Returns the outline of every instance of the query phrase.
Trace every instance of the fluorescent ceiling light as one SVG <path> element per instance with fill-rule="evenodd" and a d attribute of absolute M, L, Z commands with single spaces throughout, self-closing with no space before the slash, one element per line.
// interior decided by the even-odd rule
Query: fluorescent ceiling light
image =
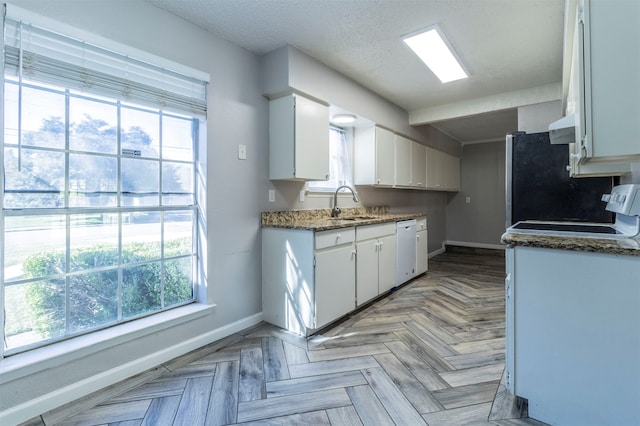
<path fill-rule="evenodd" d="M 469 77 L 468 76 L 441 32 L 437 27 L 433 27 L 423 32 L 403 37 L 403 40 L 414 52 L 431 70 L 443 83 Z"/>
<path fill-rule="evenodd" d="M 349 114 L 337 114 L 332 117 L 331 122 L 337 124 L 349 124 L 353 123 L 356 119 L 355 115 Z"/>

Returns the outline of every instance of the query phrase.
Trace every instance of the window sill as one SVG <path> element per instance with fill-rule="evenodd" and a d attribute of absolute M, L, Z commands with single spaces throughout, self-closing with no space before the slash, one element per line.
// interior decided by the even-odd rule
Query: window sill
<path fill-rule="evenodd" d="M 4 383 L 73 361 L 101 351 L 107 348 L 122 344 L 207 315 L 213 311 L 216 305 L 207 305 L 199 303 L 194 303 L 98 331 L 8 357 L 0 360 L 0 384 Z"/>

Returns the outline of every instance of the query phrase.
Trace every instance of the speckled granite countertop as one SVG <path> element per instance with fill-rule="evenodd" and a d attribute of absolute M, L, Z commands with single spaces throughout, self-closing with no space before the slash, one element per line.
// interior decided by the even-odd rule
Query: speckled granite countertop
<path fill-rule="evenodd" d="M 598 253 L 627 255 L 640 256 L 640 239 L 636 238 L 598 238 L 574 236 L 527 233 L 510 232 L 502 235 L 501 242 L 511 247 L 519 246 L 528 247 L 545 248 Z"/>
<path fill-rule="evenodd" d="M 388 213 L 388 207 L 368 207 L 366 208 L 344 208 L 337 219 L 331 218 L 331 209 L 300 210 L 269 212 L 263 212 L 261 219 L 262 227 L 268 227 L 319 231 L 374 224 L 425 217 L 427 213 L 418 213 L 392 214 Z"/>

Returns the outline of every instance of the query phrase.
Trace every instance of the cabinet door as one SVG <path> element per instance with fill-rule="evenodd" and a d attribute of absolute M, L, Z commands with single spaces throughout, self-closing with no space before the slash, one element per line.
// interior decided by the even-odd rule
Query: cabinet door
<path fill-rule="evenodd" d="M 394 178 L 395 164 L 394 160 L 395 156 L 395 145 L 394 143 L 395 135 L 388 130 L 375 127 L 375 147 L 376 151 L 375 156 L 375 173 L 376 185 L 391 186 L 394 184 Z"/>
<path fill-rule="evenodd" d="M 427 161 L 427 188 L 432 189 L 439 190 L 443 190 L 444 181 L 443 178 L 443 164 L 442 153 L 432 148 L 427 147 L 426 151 Z"/>
<path fill-rule="evenodd" d="M 330 161 L 329 156 L 329 110 L 327 106 L 300 96 L 296 94 L 295 101 L 295 178 L 309 180 L 327 180 L 329 176 Z"/>
<path fill-rule="evenodd" d="M 395 286 L 396 274 L 396 235 L 390 235 L 379 239 L 378 258 L 378 288 L 380 294 L 389 290 Z"/>
<path fill-rule="evenodd" d="M 420 231 L 416 233 L 416 272 L 417 275 L 426 272 L 428 269 L 428 247 L 427 230 L 423 231 Z"/>
<path fill-rule="evenodd" d="M 412 141 L 401 136 L 396 135 L 395 142 L 395 186 L 406 187 L 411 186 L 411 147 Z"/>
<path fill-rule="evenodd" d="M 315 329 L 319 328 L 324 326 L 355 309 L 355 252 L 352 244 L 348 244 L 329 249 L 320 250 L 315 252 Z"/>
<path fill-rule="evenodd" d="M 565 55 L 564 61 L 570 61 L 571 68 L 565 114 L 575 114 L 576 127 L 575 131 L 576 143 L 570 145 L 570 176 L 579 177 L 620 175 L 631 171 L 631 162 L 640 159 L 640 106 L 636 97 L 628 94 L 640 94 L 640 75 L 637 71 L 640 66 L 640 30 L 637 24 L 640 19 L 640 3 L 636 1 L 605 2 L 601 1 L 585 1 L 584 5 L 567 12 L 575 15 L 572 55 Z"/>
<path fill-rule="evenodd" d="M 357 250 L 356 273 L 356 293 L 357 307 L 379 295 L 378 280 L 378 239 L 373 239 L 356 243 Z"/>
<path fill-rule="evenodd" d="M 445 174 L 445 186 L 447 190 L 454 191 L 458 191 L 460 188 L 460 159 L 451 155 L 444 154 L 446 167 Z"/>
<path fill-rule="evenodd" d="M 411 147 L 411 186 L 417 188 L 426 188 L 426 147 L 416 142 L 412 142 Z"/>
<path fill-rule="evenodd" d="M 640 92 L 640 1 L 591 1 L 584 4 L 584 29 L 585 47 L 584 52 L 585 92 L 586 142 L 587 156 L 595 158 L 635 157 L 636 162 L 640 153 L 640 103 L 638 99 Z"/>

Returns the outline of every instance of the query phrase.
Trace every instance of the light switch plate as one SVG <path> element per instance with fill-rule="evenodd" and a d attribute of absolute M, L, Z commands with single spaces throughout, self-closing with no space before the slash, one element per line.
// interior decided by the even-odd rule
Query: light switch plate
<path fill-rule="evenodd" d="M 275 190 L 271 189 L 268 192 L 268 196 L 269 202 L 275 202 Z"/>
<path fill-rule="evenodd" d="M 243 160 L 247 160 L 246 145 L 241 144 L 239 145 L 238 146 L 238 159 Z"/>

